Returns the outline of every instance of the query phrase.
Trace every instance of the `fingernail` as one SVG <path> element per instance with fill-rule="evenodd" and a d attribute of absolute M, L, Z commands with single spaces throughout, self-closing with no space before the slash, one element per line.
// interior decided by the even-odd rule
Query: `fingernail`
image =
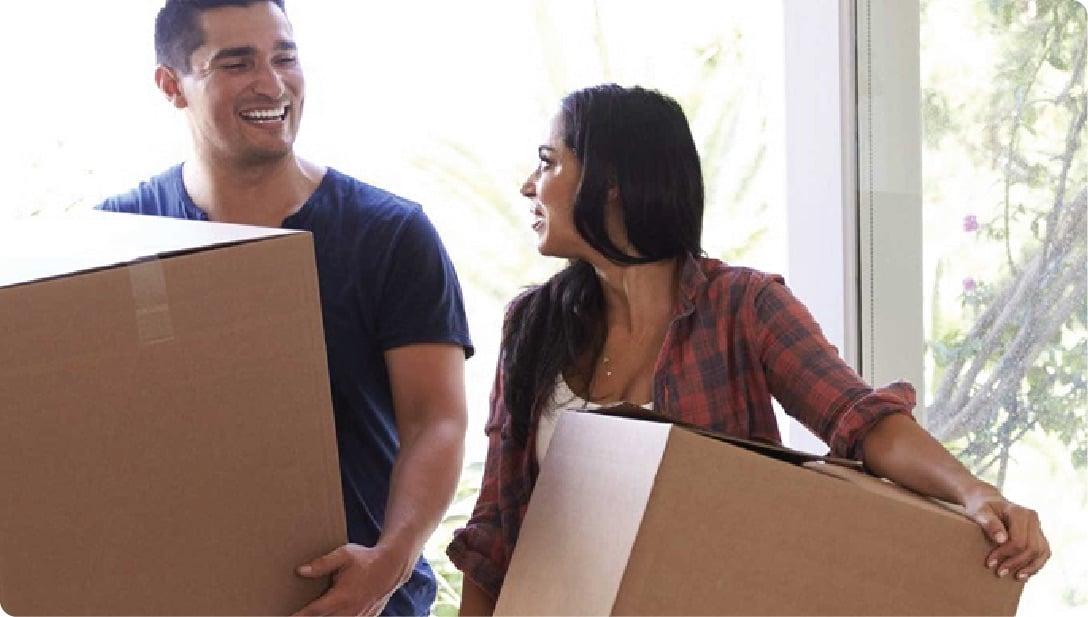
<path fill-rule="evenodd" d="M 1029 574 L 1029 573 L 1025 572 L 1021 572 L 1017 574 L 1017 578 L 1020 580 L 1024 580 L 1028 578 Z"/>
<path fill-rule="evenodd" d="M 993 559 L 988 562 L 986 568 L 990 569 L 994 568 L 997 564 L 997 559 Z"/>
<path fill-rule="evenodd" d="M 1003 532 L 998 532 L 995 536 L 995 538 L 996 542 L 1000 543 L 1004 543 L 1007 539 L 1007 535 Z"/>
<path fill-rule="evenodd" d="M 998 573 L 998 577 L 1003 577 L 1007 575 L 1008 573 L 1008 569 L 1006 568 L 1002 568 Z"/>
<path fill-rule="evenodd" d="M 312 571 L 312 567 L 308 565 L 304 565 L 298 568 L 298 572 L 302 575 L 310 575 Z"/>

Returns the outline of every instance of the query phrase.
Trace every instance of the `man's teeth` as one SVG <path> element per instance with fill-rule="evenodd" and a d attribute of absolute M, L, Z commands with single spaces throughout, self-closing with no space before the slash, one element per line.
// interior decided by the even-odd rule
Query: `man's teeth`
<path fill-rule="evenodd" d="M 241 112 L 241 116 L 247 120 L 262 121 L 266 121 L 281 120 L 285 118 L 287 107 L 282 107 L 275 109 L 250 110 Z"/>

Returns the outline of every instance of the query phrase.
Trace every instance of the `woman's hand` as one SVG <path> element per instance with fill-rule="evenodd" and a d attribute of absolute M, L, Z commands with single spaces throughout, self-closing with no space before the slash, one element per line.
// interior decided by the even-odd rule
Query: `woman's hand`
<path fill-rule="evenodd" d="M 987 568 L 993 570 L 997 576 L 1004 577 L 1011 574 L 1021 581 L 1038 572 L 1051 556 L 1050 546 L 1042 531 L 1037 513 L 1007 500 L 994 487 L 981 482 L 964 495 L 963 504 L 968 516 L 983 528 L 988 538 L 997 545 L 987 556 L 985 564 Z"/>
<path fill-rule="evenodd" d="M 864 442 L 865 465 L 872 472 L 925 495 L 963 505 L 968 516 L 982 527 L 986 535 L 996 546 L 986 557 L 984 565 L 1000 577 L 1013 576 L 1022 581 L 1037 572 L 1051 556 L 1050 546 L 1042 532 L 1037 514 L 1033 511 L 1008 501 L 996 488 L 976 478 L 938 442 L 906 414 L 893 414 L 881 419 L 870 431 Z"/>

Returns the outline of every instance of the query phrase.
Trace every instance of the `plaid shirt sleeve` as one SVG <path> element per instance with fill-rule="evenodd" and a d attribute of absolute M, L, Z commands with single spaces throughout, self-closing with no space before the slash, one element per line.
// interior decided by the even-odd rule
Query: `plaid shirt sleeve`
<path fill-rule="evenodd" d="M 888 415 L 898 413 L 910 416 L 916 402 L 914 388 L 906 382 L 897 382 L 875 389 L 866 384 L 840 357 L 836 349 L 827 341 L 818 325 L 807 309 L 778 278 L 765 277 L 755 296 L 755 314 L 762 361 L 771 393 L 781 404 L 784 410 L 811 430 L 828 444 L 833 455 L 861 460 L 863 438 L 877 421 Z"/>
<path fill-rule="evenodd" d="M 509 415 L 503 403 L 501 363 L 497 370 L 491 397 L 491 412 L 485 430 L 489 443 L 484 469 L 481 489 L 472 514 L 465 526 L 454 533 L 453 540 L 446 550 L 451 562 L 479 587 L 496 600 L 503 582 L 512 550 L 505 538 L 501 523 L 503 518 L 500 508 L 500 484 L 504 467 L 508 472 L 513 467 L 508 459 L 509 448 L 502 436 L 504 426 L 508 423 Z"/>

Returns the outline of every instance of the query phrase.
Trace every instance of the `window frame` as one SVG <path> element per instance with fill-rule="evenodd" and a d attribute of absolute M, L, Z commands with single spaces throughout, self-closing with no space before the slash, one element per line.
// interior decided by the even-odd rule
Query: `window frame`
<path fill-rule="evenodd" d="M 786 77 L 787 205 L 790 288 L 810 309 L 831 343 L 839 348 L 846 362 L 875 386 L 902 379 L 924 392 L 922 295 L 921 126 L 919 99 L 919 38 L 920 6 L 918 0 L 875 2 L 868 0 L 784 0 Z M 798 427 L 791 424 L 788 432 L 792 446 Z M 914 413 L 924 422 L 921 406 Z"/>

